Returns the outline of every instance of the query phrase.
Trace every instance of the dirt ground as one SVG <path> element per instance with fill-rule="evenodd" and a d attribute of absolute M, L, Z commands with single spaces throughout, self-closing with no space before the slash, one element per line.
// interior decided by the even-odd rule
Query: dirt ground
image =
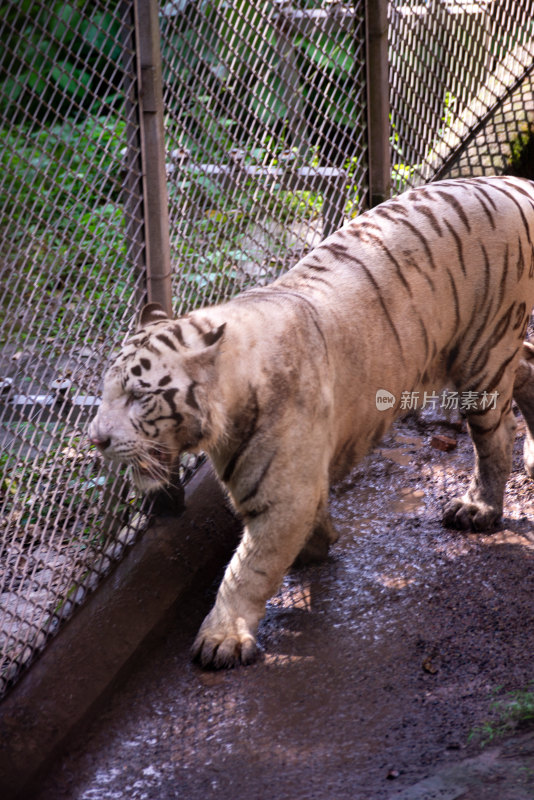
<path fill-rule="evenodd" d="M 495 701 L 534 686 L 534 532 L 533 485 L 523 473 L 519 435 L 501 530 L 489 535 L 452 532 L 440 526 L 440 510 L 445 500 L 467 484 L 473 464 L 469 437 L 432 418 L 400 422 L 386 441 L 332 492 L 332 513 L 342 535 L 325 564 L 293 571 L 270 604 L 259 634 L 264 654 L 256 665 L 223 673 L 204 672 L 189 662 L 189 646 L 214 593 L 201 587 L 177 611 L 172 628 L 148 651 L 93 724 L 72 742 L 68 750 L 44 780 L 37 800 L 150 800 L 246 797 L 280 800 L 387 800 L 391 798 L 515 800 L 534 798 L 534 748 L 518 769 L 516 783 L 510 784 L 510 761 L 496 774 L 469 791 L 425 789 L 426 779 L 469 759 L 485 758 L 480 736 L 471 735 L 488 721 L 496 721 Z M 444 453 L 430 444 L 435 433 L 457 438 L 457 448 Z"/>

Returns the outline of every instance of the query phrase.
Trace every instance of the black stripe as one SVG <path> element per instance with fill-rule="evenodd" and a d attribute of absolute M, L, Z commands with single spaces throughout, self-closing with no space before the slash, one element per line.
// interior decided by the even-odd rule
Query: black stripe
<path fill-rule="evenodd" d="M 186 347 L 180 324 L 179 323 L 175 323 L 168 329 L 170 333 L 172 333 L 177 339 L 180 345 Z"/>
<path fill-rule="evenodd" d="M 155 338 L 165 344 L 170 350 L 176 351 L 177 349 L 175 344 L 169 336 L 162 332 L 156 334 Z"/>
<path fill-rule="evenodd" d="M 309 272 L 303 274 L 303 278 L 308 282 L 320 283 L 332 288 L 332 283 L 328 280 L 319 275 L 314 274 Z"/>
<path fill-rule="evenodd" d="M 303 303 L 310 316 L 311 320 L 319 335 L 323 343 L 325 352 L 328 359 L 328 345 L 321 327 L 317 318 L 318 314 L 316 307 L 309 299 L 295 290 L 287 288 L 282 282 L 271 287 L 263 287 L 259 290 L 265 298 L 269 292 L 273 296 L 287 296 L 298 299 Z"/>
<path fill-rule="evenodd" d="M 342 259 L 353 258 L 347 253 L 348 247 L 345 245 L 338 244 L 334 242 L 320 244 L 317 249 L 325 249 L 332 253 L 336 259 Z"/>
<path fill-rule="evenodd" d="M 448 220 L 444 220 L 446 226 L 453 237 L 454 238 L 458 254 L 458 258 L 464 277 L 467 273 L 464 258 L 462 241 L 459 235 L 452 225 L 450 224 Z"/>
<path fill-rule="evenodd" d="M 270 504 L 265 504 L 265 505 L 247 510 L 241 510 L 240 513 L 245 522 L 248 519 L 254 519 L 268 512 L 270 508 Z"/>
<path fill-rule="evenodd" d="M 222 336 L 226 327 L 226 322 L 217 327 L 203 334 L 203 342 L 207 347 L 211 346 L 217 342 Z"/>
<path fill-rule="evenodd" d="M 447 203 L 454 209 L 459 217 L 469 233 L 471 229 L 469 221 L 461 205 L 458 201 L 455 196 L 447 192 L 438 190 L 436 193 Z"/>
<path fill-rule="evenodd" d="M 510 357 L 504 361 L 500 368 L 491 380 L 486 390 L 489 393 L 493 391 L 497 385 L 498 386 L 507 367 L 510 363 L 516 356 L 520 348 L 518 346 L 514 351 Z"/>
<path fill-rule="evenodd" d="M 188 321 L 191 325 L 199 334 L 203 334 L 204 333 L 204 329 L 203 328 L 196 320 L 192 318 L 188 318 Z"/>
<path fill-rule="evenodd" d="M 392 263 L 395 269 L 397 276 L 411 297 L 413 297 L 411 287 L 403 273 L 399 263 L 380 237 L 375 234 L 371 234 L 370 232 L 366 232 L 366 239 L 370 241 L 382 250 Z"/>
<path fill-rule="evenodd" d="M 459 351 L 459 345 L 455 344 L 457 345 L 452 346 L 447 355 L 446 368 L 447 366 L 447 372 L 450 372 L 458 355 Z"/>
<path fill-rule="evenodd" d="M 509 327 L 515 303 L 513 301 L 505 313 L 501 317 L 492 331 L 488 344 L 488 349 L 492 349 L 503 339 L 507 332 Z"/>
<path fill-rule="evenodd" d="M 455 315 L 455 329 L 458 330 L 460 322 L 459 299 L 454 278 L 450 270 L 451 269 L 446 268 L 446 271 L 449 278 L 450 283 L 454 301 Z"/>
<path fill-rule="evenodd" d="M 508 184 L 510 186 L 517 192 L 527 197 L 534 210 L 534 196 L 527 191 L 521 186 L 519 186 L 514 182 L 511 181 L 508 177 L 504 177 L 503 182 Z M 531 181 L 529 181 L 529 185 L 533 185 Z"/>
<path fill-rule="evenodd" d="M 406 216 L 410 213 L 399 201 L 395 200 L 372 209 L 372 217 L 382 217 L 391 222 L 397 223 L 399 214 Z M 382 232 L 382 230 L 379 225 L 367 218 L 365 221 L 365 225 L 372 225 Z"/>
<path fill-rule="evenodd" d="M 144 349 L 158 356 L 160 356 L 164 353 L 160 350 L 153 344 L 153 339 L 149 339 L 143 346 L 143 350 Z"/>
<path fill-rule="evenodd" d="M 404 358 L 402 345 L 400 336 L 393 322 L 383 298 L 381 289 L 372 274 L 362 261 L 358 259 L 354 259 L 359 265 L 374 288 L 383 312 L 396 340 L 398 346 L 402 356 Z"/>
<path fill-rule="evenodd" d="M 416 207 L 416 211 L 426 216 L 430 223 L 432 228 L 437 234 L 441 238 L 443 235 L 443 233 L 436 217 L 432 211 L 426 206 L 422 206 L 418 204 Z"/>
<path fill-rule="evenodd" d="M 488 195 L 484 191 L 483 187 L 480 187 L 475 193 L 475 197 L 479 202 L 483 209 L 493 230 L 496 230 L 496 226 L 495 221 L 490 209 L 486 203 L 480 195 L 481 193 L 493 207 L 496 211 L 496 206 Z"/>
<path fill-rule="evenodd" d="M 524 271 L 525 264 L 520 236 L 518 236 L 519 253 L 518 260 L 516 265 L 517 273 L 517 280 L 520 281 Z"/>
<path fill-rule="evenodd" d="M 505 242 L 505 249 L 504 254 L 503 269 L 499 289 L 499 293 L 497 303 L 497 307 L 500 308 L 504 297 L 504 293 L 506 281 L 508 276 L 509 268 L 509 251 L 508 244 L 509 243 Z"/>
<path fill-rule="evenodd" d="M 192 381 L 188 388 L 186 395 L 185 401 L 188 405 L 196 410 L 200 410 L 196 399 L 194 390 L 198 382 Z"/>
<path fill-rule="evenodd" d="M 177 415 L 181 417 L 179 413 L 174 399 L 177 394 L 179 394 L 179 390 L 175 387 L 167 389 L 165 389 L 162 391 L 161 395 L 163 399 L 171 409 L 171 417 L 173 418 Z"/>
<path fill-rule="evenodd" d="M 495 190 L 500 192 L 509 198 L 517 208 L 520 214 L 527 236 L 530 245 L 532 246 L 530 231 L 523 209 L 515 197 L 508 191 L 500 185 L 494 182 L 486 185 L 491 185 Z M 521 191 L 522 194 L 527 194 L 514 185 L 514 191 Z M 532 198 L 528 195 L 529 199 L 532 205 Z"/>
<path fill-rule="evenodd" d="M 420 267 L 417 262 L 414 258 L 409 251 L 407 252 L 403 252 L 403 269 L 408 268 L 414 269 L 418 274 L 426 280 L 429 286 L 433 293 L 435 292 L 435 283 L 425 270 Z"/>
<path fill-rule="evenodd" d="M 311 269 L 317 271 L 329 271 L 329 268 L 325 267 L 324 265 L 318 264 L 310 264 L 306 262 L 303 264 L 309 269 Z"/>
<path fill-rule="evenodd" d="M 479 241 L 479 245 L 482 251 L 484 262 L 485 275 L 484 286 L 484 294 L 481 303 L 477 302 L 477 314 L 484 309 L 487 308 L 486 319 L 487 319 L 489 312 L 489 308 L 488 297 L 490 289 L 490 280 L 491 276 L 489 256 L 482 241 Z M 475 341 L 478 339 L 478 335 L 485 329 L 485 322 L 484 325 L 480 326 Z"/>
<path fill-rule="evenodd" d="M 510 325 L 511 316 L 514 308 L 514 303 L 512 303 L 504 314 L 500 318 L 490 335 L 489 339 L 484 340 L 482 344 L 476 336 L 474 342 L 480 345 L 478 351 L 474 353 L 469 365 L 469 369 L 472 381 L 474 381 L 480 372 L 487 367 L 490 351 L 496 347 L 502 340 L 507 333 Z"/>
<path fill-rule="evenodd" d="M 429 355 L 429 344 L 428 335 L 424 324 L 420 316 L 416 316 L 420 325 L 423 336 L 425 350 L 425 354 L 424 359 L 426 365 Z"/>
<path fill-rule="evenodd" d="M 516 310 L 516 316 L 515 321 L 513 325 L 513 330 L 517 330 L 523 328 L 525 320 L 526 310 L 526 306 L 525 302 L 521 302 L 518 306 Z"/>
<path fill-rule="evenodd" d="M 247 493 L 239 502 L 240 505 L 245 503 L 255 497 L 259 490 L 263 481 L 264 480 L 271 465 L 275 456 L 274 452 L 269 459 L 263 467 L 260 475 L 253 486 Z"/>
<path fill-rule="evenodd" d="M 241 438 L 238 446 L 228 461 L 222 477 L 223 482 L 228 482 L 231 478 L 235 470 L 238 460 L 248 447 L 251 441 L 258 431 L 259 407 L 256 391 L 251 389 L 249 400 L 243 413 L 245 418 L 245 425 L 243 430 L 239 432 Z"/>
<path fill-rule="evenodd" d="M 154 438 L 154 432 L 150 430 L 148 426 L 152 424 L 153 423 L 148 422 L 147 424 L 145 420 L 141 420 L 138 424 L 139 424 L 139 428 L 141 431 L 146 437 L 151 439 Z"/>
<path fill-rule="evenodd" d="M 409 228 L 414 235 L 419 239 L 422 244 L 427 256 L 429 262 L 431 267 L 435 272 L 436 268 L 436 265 L 426 237 L 417 229 L 418 228 L 406 219 L 402 219 L 398 222 L 404 225 Z"/>
<path fill-rule="evenodd" d="M 151 420 L 147 420 L 148 424 L 156 425 L 156 423 L 165 420 L 173 420 L 178 427 L 182 424 L 184 418 L 182 414 L 176 410 L 173 410 L 170 414 L 166 415 L 162 415 L 155 417 Z"/>

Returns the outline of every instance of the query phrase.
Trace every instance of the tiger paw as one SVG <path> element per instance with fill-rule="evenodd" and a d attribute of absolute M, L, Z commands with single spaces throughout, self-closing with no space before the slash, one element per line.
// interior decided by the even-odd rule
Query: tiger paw
<path fill-rule="evenodd" d="M 475 503 L 470 501 L 466 498 L 455 498 L 446 505 L 444 511 L 442 520 L 445 527 L 463 530 L 483 531 L 493 529 L 501 516 L 501 511 L 487 504 L 480 502 Z"/>
<path fill-rule="evenodd" d="M 240 665 L 248 665 L 255 661 L 258 654 L 258 650 L 255 637 L 248 627 L 246 622 L 243 618 L 239 617 L 223 627 L 211 627 L 209 615 L 201 627 L 193 646 L 192 652 L 193 659 L 204 668 L 227 669 Z"/>

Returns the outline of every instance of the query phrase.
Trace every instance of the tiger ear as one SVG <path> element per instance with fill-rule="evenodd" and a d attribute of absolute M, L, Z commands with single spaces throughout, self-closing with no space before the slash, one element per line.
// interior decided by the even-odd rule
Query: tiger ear
<path fill-rule="evenodd" d="M 203 370 L 208 370 L 212 368 L 216 362 L 220 347 L 220 343 L 223 338 L 226 326 L 226 322 L 217 327 L 214 327 L 210 330 L 202 334 L 196 343 L 192 344 L 187 359 L 188 367 L 192 376 L 201 374 Z"/>
<path fill-rule="evenodd" d="M 144 306 L 140 313 L 138 327 L 141 328 L 149 324 L 169 320 L 168 316 L 161 305 L 159 303 L 153 302 L 154 303 L 149 303 Z"/>
<path fill-rule="evenodd" d="M 226 327 L 226 321 L 220 325 L 220 326 L 209 331 L 202 336 L 203 341 L 206 347 L 210 347 L 219 341 L 223 335 Z"/>

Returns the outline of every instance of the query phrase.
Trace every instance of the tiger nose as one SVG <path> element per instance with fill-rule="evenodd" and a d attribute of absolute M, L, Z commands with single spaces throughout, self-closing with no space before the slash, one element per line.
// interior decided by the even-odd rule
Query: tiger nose
<path fill-rule="evenodd" d="M 95 436 L 89 436 L 90 443 L 94 445 L 102 452 L 107 449 L 111 445 L 111 441 L 110 437 L 104 438 L 99 438 Z"/>
<path fill-rule="evenodd" d="M 102 426 L 98 424 L 98 417 L 95 417 L 89 426 L 88 437 L 90 443 L 97 447 L 102 452 L 106 450 L 111 444 L 111 437 L 102 431 Z"/>

